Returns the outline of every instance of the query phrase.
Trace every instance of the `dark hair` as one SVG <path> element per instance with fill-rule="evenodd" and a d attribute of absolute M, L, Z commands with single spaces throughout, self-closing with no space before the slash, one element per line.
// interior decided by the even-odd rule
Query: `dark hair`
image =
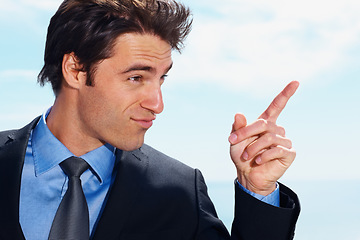
<path fill-rule="evenodd" d="M 96 66 L 101 60 L 106 59 L 112 56 L 115 41 L 121 34 L 134 32 L 139 33 L 148 33 L 156 35 L 168 42 L 173 49 L 180 51 L 183 46 L 184 40 L 190 31 L 192 22 L 190 11 L 187 7 L 172 0 L 65 0 L 51 19 L 48 29 L 44 59 L 44 65 L 38 77 L 38 82 L 43 86 L 46 82 L 50 82 L 56 97 L 60 90 L 63 77 L 62 70 L 62 61 L 64 55 L 73 52 L 83 68 L 79 70 L 86 72 L 88 77 L 86 84 L 92 86 L 92 76 L 96 70 Z"/>

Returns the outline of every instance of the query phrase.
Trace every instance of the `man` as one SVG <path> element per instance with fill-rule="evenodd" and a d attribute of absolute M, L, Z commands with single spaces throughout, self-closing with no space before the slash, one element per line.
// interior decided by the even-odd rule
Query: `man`
<path fill-rule="evenodd" d="M 299 210 L 299 203 L 295 194 L 277 181 L 295 159 L 295 153 L 290 140 L 286 138 L 284 129 L 276 125 L 276 119 L 298 86 L 297 82 L 290 83 L 259 118 L 253 124 L 247 124 L 245 116 L 237 113 L 229 140 L 231 144 L 230 153 L 237 170 L 237 179 L 235 183 L 235 214 L 231 236 L 217 216 L 213 205 L 207 194 L 205 182 L 199 170 L 193 169 L 167 156 L 144 144 L 144 135 L 163 108 L 161 86 L 173 64 L 171 54 L 173 49 L 180 50 L 183 40 L 190 31 L 191 23 L 189 10 L 182 5 L 172 1 L 152 0 L 65 0 L 50 22 L 45 52 L 45 64 L 39 76 L 40 83 L 51 82 L 56 97 L 54 105 L 45 113 L 20 130 L 0 132 L 0 179 L 2 192 L 0 222 L 0 239 L 134 239 L 195 239 L 199 240 L 224 239 L 292 239 Z M 73 175 L 66 165 L 75 166 L 79 162 L 82 170 Z"/>

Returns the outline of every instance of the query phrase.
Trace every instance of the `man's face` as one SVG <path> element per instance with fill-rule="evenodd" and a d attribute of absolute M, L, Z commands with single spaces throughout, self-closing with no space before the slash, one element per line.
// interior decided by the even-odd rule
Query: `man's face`
<path fill-rule="evenodd" d="M 97 67 L 94 77 L 94 86 L 89 86 L 83 85 L 79 92 L 78 113 L 81 123 L 81 132 L 93 140 L 108 143 L 120 149 L 128 151 L 139 148 L 143 144 L 145 132 L 151 127 L 156 115 L 161 113 L 164 107 L 162 98 L 161 87 L 164 81 L 165 76 L 172 66 L 171 49 L 170 45 L 155 35 L 145 34 L 129 33 L 120 36 L 116 41 L 113 52 L 113 56 L 100 62 Z"/>

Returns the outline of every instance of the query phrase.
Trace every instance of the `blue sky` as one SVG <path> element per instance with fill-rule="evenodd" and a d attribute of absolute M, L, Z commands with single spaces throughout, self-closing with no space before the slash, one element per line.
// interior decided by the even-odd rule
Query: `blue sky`
<path fill-rule="evenodd" d="M 340 1 L 249 1 L 227 0 L 218 1 L 212 0 L 182 1 L 193 9 L 194 26 L 182 54 L 173 53 L 175 64 L 163 89 L 164 93 L 165 109 L 146 136 L 146 142 L 164 152 L 194 167 L 200 168 L 209 181 L 232 180 L 236 173 L 229 157 L 227 140 L 235 112 L 243 112 L 250 122 L 254 121 L 283 87 L 292 80 L 299 80 L 301 85 L 280 117 L 278 123 L 286 128 L 288 137 L 292 139 L 298 153 L 295 163 L 284 176 L 284 180 L 335 179 L 359 179 L 358 169 L 360 165 L 357 150 L 360 132 L 358 121 L 360 114 L 359 80 L 360 30 L 359 3 L 350 0 Z M 21 127 L 49 107 L 54 99 L 49 85 L 42 88 L 36 84 L 36 77 L 42 66 L 46 31 L 49 20 L 61 1 L 57 0 L 0 0 L 1 53 L 0 58 L 0 130 Z"/>
<path fill-rule="evenodd" d="M 299 194 L 303 209 L 298 225 L 297 239 L 360 239 L 358 207 L 347 203 L 359 198 L 358 190 L 360 161 L 357 149 L 359 144 L 360 91 L 360 4 L 355 0 L 279 1 L 251 0 L 183 0 L 193 10 L 194 26 L 181 55 L 173 53 L 175 63 L 163 88 L 165 109 L 146 136 L 147 143 L 193 167 L 200 168 L 208 182 L 228 182 L 230 191 L 220 194 L 215 194 L 213 198 L 221 219 L 231 219 L 232 205 L 232 182 L 235 177 L 235 170 L 229 156 L 229 145 L 227 140 L 235 112 L 243 112 L 250 122 L 254 121 L 289 81 L 298 80 L 301 85 L 278 120 L 278 124 L 284 126 L 297 151 L 297 159 L 281 180 L 292 187 Z M 54 99 L 50 86 L 41 87 L 36 83 L 36 77 L 42 66 L 47 25 L 61 1 L 57 0 L 0 0 L 0 130 L 21 127 L 50 107 Z M 337 198 L 331 197 L 335 189 L 341 189 L 345 195 L 336 194 Z M 215 188 L 209 188 L 210 194 L 223 191 Z M 328 197 L 325 206 L 322 200 L 324 196 Z M 329 212 L 329 208 L 337 210 Z"/>

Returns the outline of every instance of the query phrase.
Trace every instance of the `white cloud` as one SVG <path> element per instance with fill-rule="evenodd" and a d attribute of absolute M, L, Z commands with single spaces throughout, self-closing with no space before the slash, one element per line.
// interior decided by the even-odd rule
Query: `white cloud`
<path fill-rule="evenodd" d="M 261 93 L 268 87 L 281 84 L 296 79 L 302 82 L 313 81 L 315 77 L 332 70 L 342 68 L 351 61 L 347 51 L 353 47 L 359 47 L 360 33 L 360 4 L 352 0 L 340 1 L 270 1 L 246 1 L 224 0 L 220 5 L 218 1 L 203 1 L 199 6 L 207 6 L 206 10 L 197 9 L 194 4 L 194 28 L 187 42 L 187 48 L 182 56 L 176 60 L 179 67 L 173 75 L 184 81 L 184 79 L 216 82 L 226 87 Z M 257 86 L 263 86 L 260 90 Z"/>
<path fill-rule="evenodd" d="M 36 117 L 44 112 L 50 105 L 47 103 L 21 103 L 23 104 L 18 104 L 14 105 L 14 109 L 10 110 L 7 109 L 3 110 L 4 106 L 0 106 L 0 109 L 6 112 L 6 114 L 2 114 L 1 116 L 0 123 L 0 131 L 6 130 L 9 129 L 15 129 L 23 127 Z"/>
<path fill-rule="evenodd" d="M 35 70 L 17 69 L 12 69 L 10 70 L 6 70 L 0 71 L 0 81 L 4 81 L 7 79 L 19 78 L 22 79 L 34 81 L 35 78 L 36 80 L 38 73 L 39 72 Z"/>
<path fill-rule="evenodd" d="M 42 10 L 46 10 L 51 11 L 56 10 L 59 5 L 61 4 L 62 0 L 0 0 L 1 7 L 0 10 L 1 12 L 16 13 L 25 13 L 30 11 L 33 10 L 28 8 L 33 8 Z"/>
<path fill-rule="evenodd" d="M 49 16 L 49 20 L 51 15 L 49 15 L 54 13 L 62 1 L 60 0 L 0 0 L 0 25 L 13 30 L 13 31 L 24 32 L 22 33 L 30 32 L 32 36 L 36 35 L 43 36 L 46 31 L 47 27 L 49 21 L 44 21 L 41 17 L 45 17 Z"/>
<path fill-rule="evenodd" d="M 61 0 L 21 0 L 20 2 L 25 5 L 34 7 L 42 10 L 55 11 L 63 1 Z"/>

